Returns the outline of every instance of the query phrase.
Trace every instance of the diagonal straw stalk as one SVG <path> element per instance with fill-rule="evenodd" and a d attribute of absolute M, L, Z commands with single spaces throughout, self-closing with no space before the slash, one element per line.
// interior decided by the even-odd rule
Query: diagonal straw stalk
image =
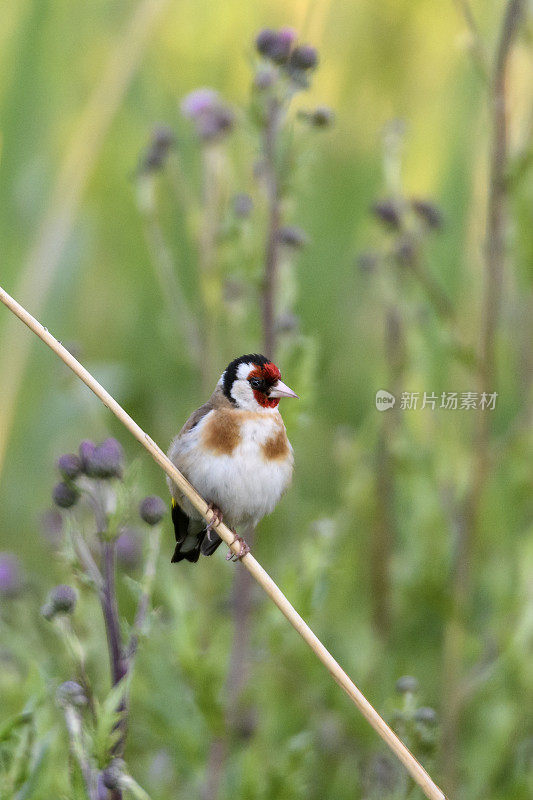
<path fill-rule="evenodd" d="M 273 601 L 327 669 L 335 680 L 402 763 L 429 800 L 446 800 L 445 796 L 408 749 L 385 722 L 290 603 L 278 586 L 250 553 L 241 558 L 243 564 Z M 205 501 L 156 444 L 116 401 L 55 337 L 0 286 L 0 301 L 6 306 L 63 360 L 73 371 L 102 401 L 148 451 L 154 459 L 207 521 L 212 518 L 212 513 Z M 240 544 L 234 542 L 234 534 L 221 522 L 214 529 L 237 556 L 240 550 Z"/>

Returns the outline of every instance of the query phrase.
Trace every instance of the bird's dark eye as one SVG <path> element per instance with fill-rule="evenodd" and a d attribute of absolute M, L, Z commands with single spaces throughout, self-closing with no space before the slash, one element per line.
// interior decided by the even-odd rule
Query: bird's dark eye
<path fill-rule="evenodd" d="M 262 384 L 261 380 L 257 378 L 251 378 L 249 382 L 250 382 L 251 387 L 256 390 L 260 389 Z"/>

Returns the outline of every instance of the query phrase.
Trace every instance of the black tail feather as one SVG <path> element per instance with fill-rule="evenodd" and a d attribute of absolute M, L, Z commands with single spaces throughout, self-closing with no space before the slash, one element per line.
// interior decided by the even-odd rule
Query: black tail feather
<path fill-rule="evenodd" d="M 202 541 L 201 546 L 201 551 L 204 556 L 209 556 L 213 554 L 219 546 L 223 540 L 215 532 L 211 531 L 205 534 Z"/>
<path fill-rule="evenodd" d="M 208 535 L 203 530 L 199 530 L 197 542 L 194 547 L 190 548 L 186 551 L 182 551 L 185 542 L 191 534 L 191 520 L 185 513 L 177 503 L 173 500 L 172 505 L 172 519 L 174 527 L 176 547 L 170 563 L 178 563 L 184 559 L 192 563 L 197 562 L 201 553 L 206 556 L 212 555 L 218 547 L 222 540 L 216 533 L 212 532 Z M 198 526 L 198 521 L 192 521 L 192 526 Z M 192 533 L 194 536 L 194 527 Z"/>
<path fill-rule="evenodd" d="M 183 560 L 186 560 L 192 563 L 196 563 L 198 561 L 200 554 L 200 547 L 201 541 L 199 538 L 197 545 L 192 549 L 185 552 L 181 551 L 182 543 L 176 544 L 175 550 L 172 558 L 170 563 L 178 563 Z"/>

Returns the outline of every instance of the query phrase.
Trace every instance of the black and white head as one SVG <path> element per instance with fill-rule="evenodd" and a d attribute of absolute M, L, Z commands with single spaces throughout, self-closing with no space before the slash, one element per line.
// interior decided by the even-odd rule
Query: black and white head
<path fill-rule="evenodd" d="M 277 366 L 265 356 L 258 354 L 247 354 L 236 359 L 230 363 L 222 375 L 219 383 L 225 395 L 236 407 L 253 411 L 275 409 L 281 397 L 294 398 L 299 397 L 290 388 L 281 381 L 281 374 Z"/>

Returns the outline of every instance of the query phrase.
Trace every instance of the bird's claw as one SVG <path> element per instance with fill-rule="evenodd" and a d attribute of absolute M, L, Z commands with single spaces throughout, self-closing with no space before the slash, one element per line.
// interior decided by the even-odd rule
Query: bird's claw
<path fill-rule="evenodd" d="M 210 503 L 208 508 L 212 513 L 212 517 L 206 527 L 206 532 L 208 536 L 209 541 L 211 541 L 211 537 L 209 535 L 213 528 L 219 525 L 223 520 L 223 515 L 221 510 L 214 504 Z"/>
<path fill-rule="evenodd" d="M 236 533 L 231 545 L 237 542 L 241 543 L 240 544 L 240 549 L 239 553 L 235 553 L 230 549 L 226 555 L 226 560 L 235 562 L 242 559 L 246 555 L 251 552 L 250 548 L 244 539 Z"/>

